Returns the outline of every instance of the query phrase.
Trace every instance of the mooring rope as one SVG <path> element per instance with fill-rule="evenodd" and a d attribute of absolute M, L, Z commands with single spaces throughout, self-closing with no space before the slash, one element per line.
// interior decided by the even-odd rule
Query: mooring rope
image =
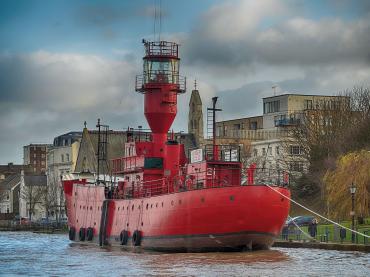
<path fill-rule="evenodd" d="M 334 221 L 321 215 L 314 211 L 304 206 L 296 201 L 285 195 L 271 186 L 267 184 L 264 184 L 268 187 L 285 198 L 289 200 L 299 206 L 325 220 L 333 224 L 345 229 L 349 231 L 357 234 L 367 238 L 370 238 L 370 236 L 357 231 L 342 225 L 341 224 Z"/>

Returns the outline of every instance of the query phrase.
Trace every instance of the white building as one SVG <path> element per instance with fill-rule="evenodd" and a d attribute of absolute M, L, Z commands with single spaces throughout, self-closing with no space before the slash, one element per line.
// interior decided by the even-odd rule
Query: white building
<path fill-rule="evenodd" d="M 49 212 L 48 217 L 54 218 L 56 219 L 65 217 L 66 213 L 65 212 L 64 197 L 61 180 L 63 176 L 74 172 L 80 143 L 81 132 L 71 132 L 54 138 L 53 146 L 48 147 L 47 162 L 47 173 L 46 171 L 48 182 L 48 200 L 49 204 L 48 211 Z"/>
<path fill-rule="evenodd" d="M 46 211 L 47 199 L 47 175 L 24 175 L 22 170 L 20 181 L 19 206 L 19 213 L 20 217 L 29 218 L 33 221 L 39 220 L 47 215 Z"/>
<path fill-rule="evenodd" d="M 309 166 L 308 162 L 304 157 L 303 152 L 299 145 L 291 138 L 289 138 L 290 130 L 302 122 L 306 113 L 324 109 L 337 109 L 345 101 L 349 101 L 349 97 L 336 96 L 310 95 L 298 94 L 285 94 L 263 98 L 263 117 L 257 117 L 245 118 L 220 122 L 216 122 L 220 130 L 217 134 L 218 139 L 234 139 L 240 141 L 248 141 L 250 144 L 250 159 L 246 162 L 249 164 L 256 163 L 258 170 L 265 176 L 272 176 L 272 172 L 277 175 L 284 171 L 289 173 L 291 177 L 298 177 L 303 173 L 307 171 Z M 248 126 L 249 121 L 255 122 L 256 128 L 244 128 L 239 126 Z"/>
<path fill-rule="evenodd" d="M 15 174 L 9 176 L 0 183 L 0 213 L 13 214 L 15 214 L 14 215 L 18 213 L 18 200 L 19 194 L 20 178 L 20 174 Z"/>

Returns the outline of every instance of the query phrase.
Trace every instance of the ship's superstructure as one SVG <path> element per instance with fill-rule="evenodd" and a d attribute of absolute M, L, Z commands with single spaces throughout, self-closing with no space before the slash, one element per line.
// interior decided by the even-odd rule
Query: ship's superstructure
<path fill-rule="evenodd" d="M 143 41 L 145 49 L 143 75 L 136 77 L 136 90 L 144 95 L 144 113 L 152 133 L 148 139 L 135 139 L 132 135 L 124 146 L 124 156 L 111 161 L 115 177 L 109 187 L 105 184 L 93 182 L 81 177 L 64 182 L 69 224 L 70 228 L 69 236 L 71 240 L 99 242 L 100 245 L 119 245 L 123 247 L 136 247 L 164 251 L 191 251 L 236 250 L 246 248 L 267 248 L 279 233 L 289 211 L 289 202 L 273 190 L 263 184 L 255 184 L 253 177 L 255 168 L 248 169 L 246 181 L 242 181 L 242 165 L 240 161 L 240 151 L 238 146 L 213 144 L 189 151 L 186 156 L 184 145 L 175 140 L 168 132 L 175 118 L 177 111 L 177 95 L 186 92 L 186 78 L 179 76 L 179 47 L 177 43 L 163 41 L 157 42 Z M 289 197 L 289 191 L 286 187 L 280 186 L 278 181 L 274 189 Z M 213 113 L 218 110 L 216 106 L 217 98 L 213 98 Z"/>

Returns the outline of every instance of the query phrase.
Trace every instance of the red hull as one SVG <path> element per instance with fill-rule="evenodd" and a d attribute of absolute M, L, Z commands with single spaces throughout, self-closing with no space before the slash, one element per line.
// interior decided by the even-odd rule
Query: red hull
<path fill-rule="evenodd" d="M 135 230 L 139 230 L 141 237 L 141 248 L 162 251 L 190 251 L 239 250 L 243 248 L 255 249 L 268 248 L 279 234 L 289 212 L 290 202 L 265 185 L 253 185 L 205 189 L 182 192 L 137 199 L 118 199 L 106 200 L 104 193 L 104 187 L 75 184 L 71 181 L 65 183 L 66 198 L 67 202 L 69 226 L 76 230 L 75 240 L 79 241 L 78 232 L 81 228 L 93 228 L 92 242 L 100 242 L 100 244 L 121 245 L 120 235 L 123 230 L 128 230 L 128 241 L 126 247 L 133 247 L 132 237 Z M 290 198 L 290 193 L 288 189 L 279 187 L 274 188 Z M 104 201 L 106 201 L 107 209 L 102 209 Z"/>

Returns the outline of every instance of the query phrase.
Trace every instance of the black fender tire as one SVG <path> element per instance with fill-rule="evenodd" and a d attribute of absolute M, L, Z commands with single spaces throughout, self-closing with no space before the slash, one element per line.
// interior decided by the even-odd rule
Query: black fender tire
<path fill-rule="evenodd" d="M 92 241 L 93 239 L 94 231 L 93 233 L 93 228 L 89 227 L 90 228 L 87 228 L 86 236 L 88 241 Z"/>
<path fill-rule="evenodd" d="M 142 238 L 142 236 L 141 231 L 137 230 L 135 230 L 133 234 L 132 241 L 132 242 L 134 246 L 140 246 Z"/>
<path fill-rule="evenodd" d="M 128 231 L 124 230 L 122 230 L 120 234 L 120 244 L 123 245 L 127 245 L 128 239 L 129 236 Z"/>
<path fill-rule="evenodd" d="M 69 230 L 69 239 L 71 240 L 75 240 L 76 230 L 74 227 L 70 227 Z"/>
<path fill-rule="evenodd" d="M 79 234 L 79 240 L 81 241 L 85 241 L 86 233 L 86 229 L 82 227 L 81 229 L 80 227 Z"/>

